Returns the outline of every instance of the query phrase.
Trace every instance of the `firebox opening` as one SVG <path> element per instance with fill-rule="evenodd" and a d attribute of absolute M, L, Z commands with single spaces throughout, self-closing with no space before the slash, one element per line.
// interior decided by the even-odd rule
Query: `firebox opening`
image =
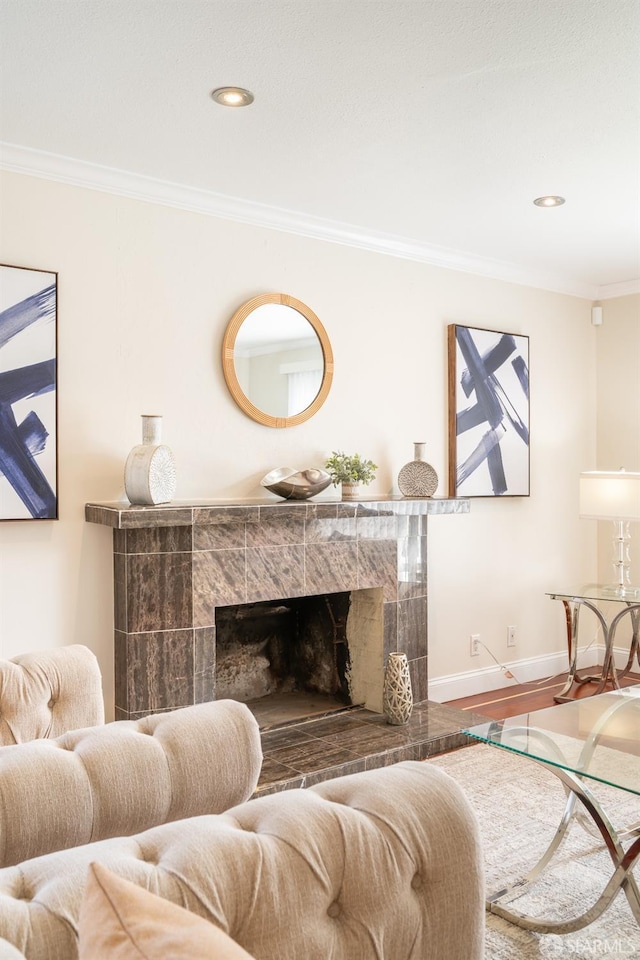
<path fill-rule="evenodd" d="M 366 698 L 367 684 L 358 679 L 357 664 L 363 662 L 361 637 L 365 634 L 379 651 L 380 665 L 382 656 L 382 605 L 381 590 L 363 590 L 220 607 L 216 608 L 216 699 L 231 698 L 247 703 L 256 716 L 262 729 L 363 704 Z M 362 624 L 362 610 L 372 610 L 371 595 L 375 595 L 373 607 L 380 609 L 377 616 L 367 616 Z"/>

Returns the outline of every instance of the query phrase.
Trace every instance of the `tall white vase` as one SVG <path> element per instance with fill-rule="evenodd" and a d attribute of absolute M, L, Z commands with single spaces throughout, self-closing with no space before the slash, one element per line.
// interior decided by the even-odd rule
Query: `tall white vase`
<path fill-rule="evenodd" d="M 157 415 L 142 415 L 142 443 L 134 447 L 129 453 L 125 466 L 125 492 L 131 504 L 140 505 L 154 505 L 170 502 L 175 494 L 176 484 L 176 471 L 174 458 L 171 449 L 161 442 L 162 434 L 162 417 Z"/>
<path fill-rule="evenodd" d="M 407 723 L 411 716 L 413 708 L 413 699 L 407 654 L 396 652 L 391 652 L 388 658 L 385 670 L 383 692 L 383 712 L 390 724 L 399 725 Z"/>

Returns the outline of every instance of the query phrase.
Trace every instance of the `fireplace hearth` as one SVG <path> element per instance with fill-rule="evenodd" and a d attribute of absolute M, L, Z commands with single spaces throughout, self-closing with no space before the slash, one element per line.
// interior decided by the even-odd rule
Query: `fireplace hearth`
<path fill-rule="evenodd" d="M 256 794 L 263 795 L 297 787 L 305 787 L 329 779 L 408 760 L 423 760 L 441 753 L 469 745 L 470 740 L 460 731 L 470 725 L 486 722 L 488 717 L 426 700 L 416 705 L 408 724 L 401 726 L 389 725 L 381 715 L 362 708 L 349 708 L 344 711 L 262 731 L 263 764 Z"/>

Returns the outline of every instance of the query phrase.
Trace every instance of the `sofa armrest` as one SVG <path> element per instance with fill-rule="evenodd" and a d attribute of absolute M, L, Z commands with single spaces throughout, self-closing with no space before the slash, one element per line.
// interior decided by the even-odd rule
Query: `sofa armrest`
<path fill-rule="evenodd" d="M 44 739 L 0 748 L 0 865 L 6 866 L 54 851 L 109 837 L 129 835 L 164 822 L 207 813 L 219 813 L 251 796 L 260 774 L 262 755 L 258 725 L 247 706 L 235 701 L 225 700 L 188 707 L 134 721 L 118 721 L 98 727 L 75 730 L 53 740 Z"/>
<path fill-rule="evenodd" d="M 316 788 L 291 790 L 253 799 L 217 816 L 204 816 L 160 826 L 134 837 L 106 840 L 0 870 L 0 935 L 16 945 L 31 960 L 74 960 L 78 954 L 78 922 L 89 865 L 94 862 L 216 924 L 251 955 L 260 959 L 350 960 L 375 957 L 379 960 L 482 960 L 484 953 L 484 880 L 478 828 L 472 809 L 454 780 L 432 765 L 411 761 L 327 782 Z"/>
<path fill-rule="evenodd" d="M 84 645 L 70 645 L 64 647 L 20 655 L 10 660 L 0 660 L 0 746 L 24 742 L 39 738 L 55 737 L 69 730 L 105 723 L 101 672 L 95 655 Z"/>

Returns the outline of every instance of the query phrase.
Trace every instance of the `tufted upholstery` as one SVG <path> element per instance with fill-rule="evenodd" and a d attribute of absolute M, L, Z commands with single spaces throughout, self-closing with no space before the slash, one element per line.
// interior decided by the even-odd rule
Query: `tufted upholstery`
<path fill-rule="evenodd" d="M 0 960 L 23 960 L 24 956 L 14 945 L 3 939 L 0 939 Z"/>
<path fill-rule="evenodd" d="M 18 947 L 29 960 L 73 960 L 77 955 L 77 923 L 89 863 L 97 861 L 126 878 L 216 923 L 258 960 L 481 960 L 483 953 L 484 907 L 483 875 L 477 825 L 469 805 L 456 783 L 436 767 L 411 761 L 322 783 L 309 789 L 289 791 L 251 800 L 222 814 L 162 825 L 135 837 L 112 839 L 53 854 L 0 871 L 0 935 Z"/>
<path fill-rule="evenodd" d="M 36 738 L 53 737 L 72 729 L 104 723 L 104 709 L 100 670 L 95 655 L 84 645 L 71 645 L 42 652 L 24 654 L 9 660 L 0 660 L 0 745 L 22 743 Z"/>
<path fill-rule="evenodd" d="M 254 792 L 261 768 L 262 754 L 258 724 L 246 705 L 228 699 L 146 717 L 137 721 L 123 721 L 71 731 L 56 739 L 44 739 L 0 748 L 0 865 L 7 866 L 35 856 L 109 837 L 129 835 L 161 823 L 206 813 L 219 813 L 248 798 Z"/>

